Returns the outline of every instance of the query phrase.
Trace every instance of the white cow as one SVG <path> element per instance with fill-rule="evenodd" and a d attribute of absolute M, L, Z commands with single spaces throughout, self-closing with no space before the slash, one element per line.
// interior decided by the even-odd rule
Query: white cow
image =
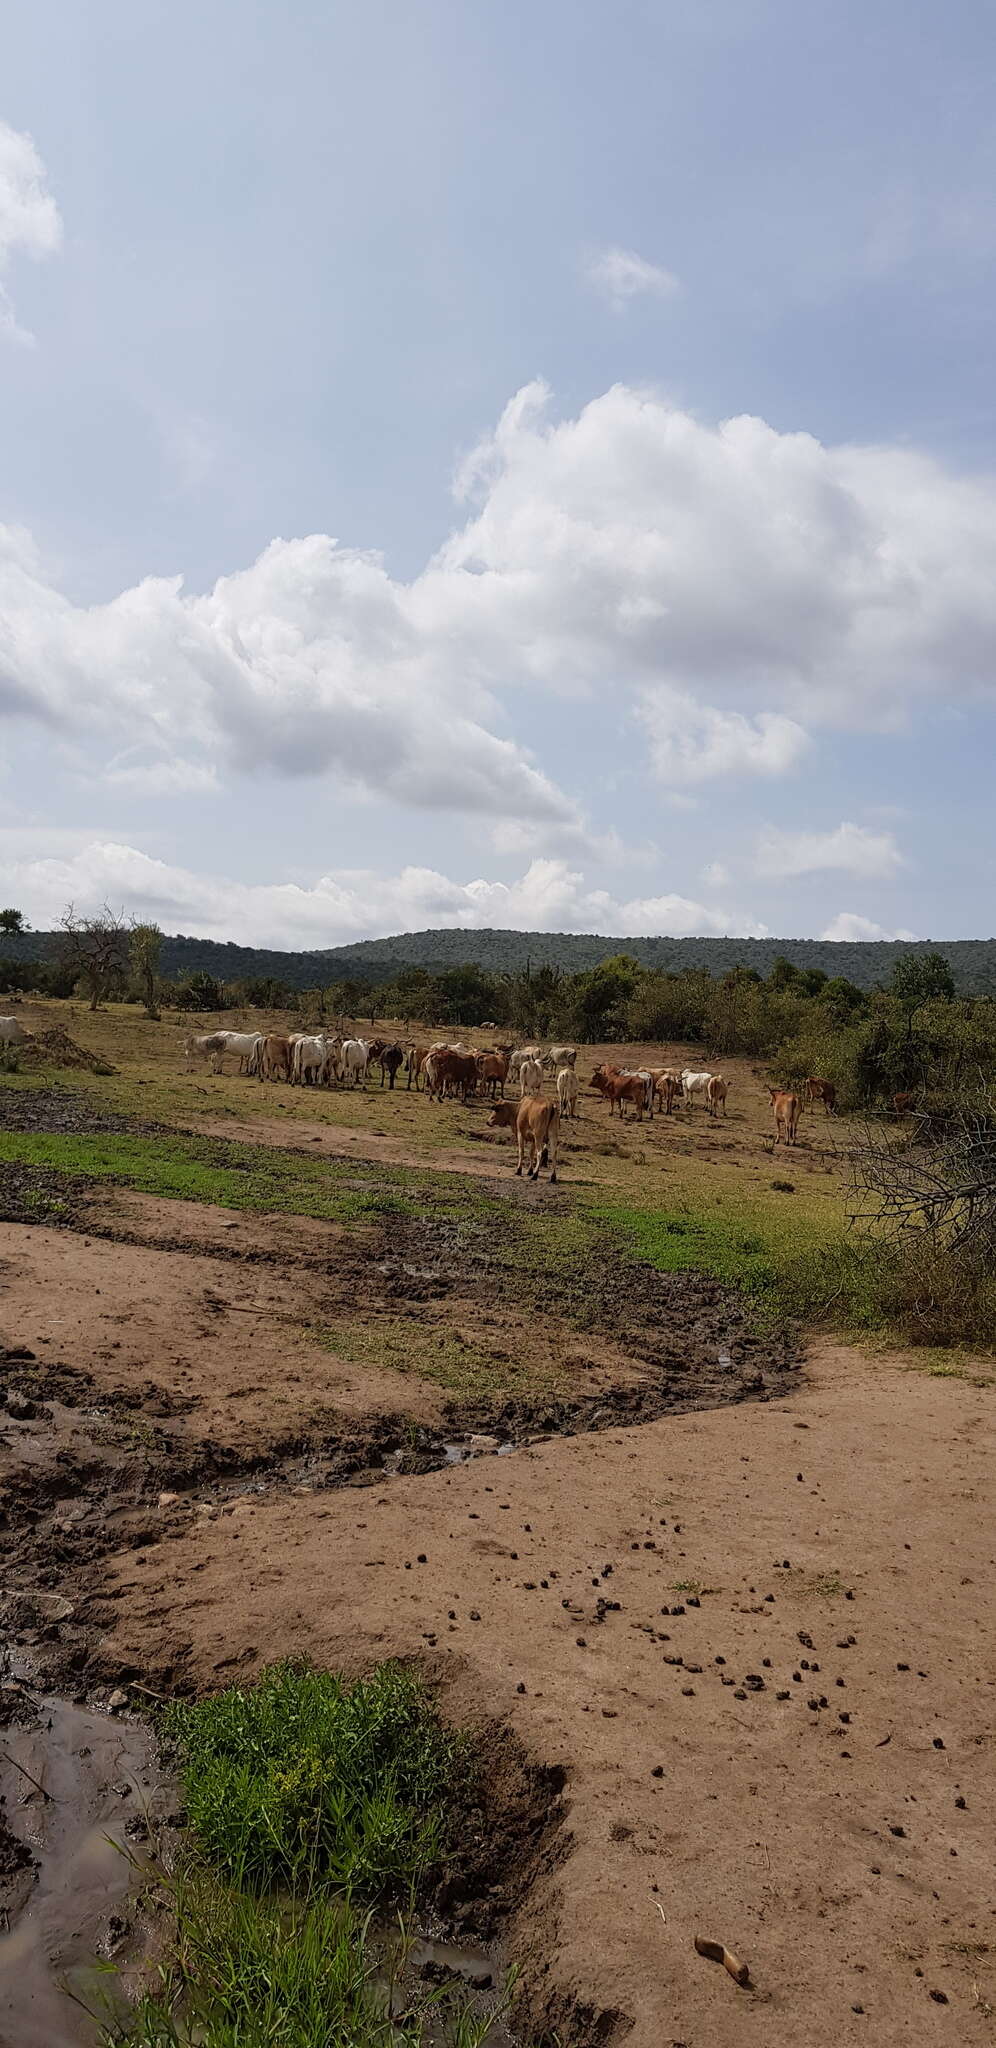
<path fill-rule="evenodd" d="M 542 1088 L 543 1075 L 541 1061 L 537 1058 L 523 1058 L 520 1063 L 518 1073 L 521 1097 L 538 1095 Z"/>
<path fill-rule="evenodd" d="M 526 1060 L 541 1061 L 542 1055 L 541 1048 L 537 1045 L 529 1045 L 514 1049 L 509 1058 L 509 1076 L 514 1080 L 519 1078 L 522 1064 Z"/>
<path fill-rule="evenodd" d="M 224 1031 L 188 1037 L 185 1042 L 186 1065 L 190 1066 L 195 1055 L 210 1058 L 213 1072 L 218 1074 L 221 1070 L 221 1063 L 226 1047 L 225 1043 L 227 1035 Z"/>
<path fill-rule="evenodd" d="M 367 1043 L 359 1039 L 347 1039 L 342 1044 L 339 1055 L 339 1060 L 344 1082 L 350 1086 L 355 1086 L 358 1081 L 365 1089 L 369 1048 Z"/>
<path fill-rule="evenodd" d="M 291 1079 L 292 1085 L 316 1085 L 322 1081 L 326 1070 L 327 1048 L 324 1034 L 300 1036 L 294 1042 L 292 1052 Z"/>
<path fill-rule="evenodd" d="M 564 1066 L 558 1072 L 556 1078 L 556 1086 L 561 1118 L 576 1118 L 578 1113 L 578 1081 L 573 1066 Z"/>
<path fill-rule="evenodd" d="M 224 1052 L 239 1059 L 239 1072 L 254 1072 L 262 1039 L 262 1033 L 240 1033 L 232 1031 L 225 1031 L 216 1035 L 225 1041 Z"/>
<path fill-rule="evenodd" d="M 0 1044 L 17 1044 L 27 1041 L 28 1034 L 18 1019 L 9 1017 L 0 1017 Z"/>
<path fill-rule="evenodd" d="M 558 1073 L 564 1068 L 575 1068 L 577 1059 L 577 1048 L 568 1046 L 553 1046 L 543 1057 L 542 1065 Z"/>
<path fill-rule="evenodd" d="M 709 1085 L 714 1076 L 708 1071 L 696 1072 L 683 1069 L 681 1076 L 683 1094 L 690 1106 L 697 1100 L 707 1107 Z"/>

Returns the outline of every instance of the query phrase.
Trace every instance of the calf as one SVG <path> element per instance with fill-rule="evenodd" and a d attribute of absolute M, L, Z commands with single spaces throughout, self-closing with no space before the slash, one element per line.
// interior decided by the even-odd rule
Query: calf
<path fill-rule="evenodd" d="M 520 1094 L 523 1098 L 527 1096 L 535 1096 L 542 1085 L 542 1068 L 538 1058 L 522 1058 L 519 1067 Z"/>
<path fill-rule="evenodd" d="M 479 1053 L 476 1060 L 479 1077 L 483 1087 L 489 1091 L 493 1100 L 498 1092 L 504 1099 L 504 1089 L 509 1067 L 508 1057 L 498 1053 Z"/>
<path fill-rule="evenodd" d="M 836 1088 L 833 1082 L 823 1077 L 809 1076 L 806 1081 L 807 1100 L 811 1103 L 822 1100 L 826 1116 L 836 1114 Z"/>
<path fill-rule="evenodd" d="M 559 1105 L 537 1096 L 525 1096 L 516 1104 L 496 1104 L 488 1118 L 488 1127 L 508 1128 L 514 1125 L 517 1141 L 517 1159 L 516 1174 L 521 1176 L 526 1152 L 530 1156 L 526 1176 L 536 1181 L 541 1167 L 549 1162 L 551 1184 L 557 1181 L 556 1161 L 560 1121 Z"/>
<path fill-rule="evenodd" d="M 776 1144 L 780 1139 L 789 1144 L 795 1144 L 800 1107 L 798 1096 L 792 1092 L 768 1087 L 768 1091 L 774 1117 Z"/>
<path fill-rule="evenodd" d="M 558 1072 L 556 1078 L 556 1087 L 561 1119 L 569 1117 L 576 1120 L 578 1113 L 578 1082 L 573 1066 L 564 1066 Z"/>
<path fill-rule="evenodd" d="M 707 1097 L 706 1105 L 710 1114 L 715 1117 L 721 1104 L 724 1119 L 726 1115 L 726 1101 L 728 1089 L 724 1078 L 718 1075 L 712 1075 L 709 1081 L 706 1093 Z"/>

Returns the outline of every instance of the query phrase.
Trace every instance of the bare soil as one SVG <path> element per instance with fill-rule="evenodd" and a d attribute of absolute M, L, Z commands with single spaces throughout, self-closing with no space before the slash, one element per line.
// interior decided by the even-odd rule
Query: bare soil
<path fill-rule="evenodd" d="M 216 1514 L 176 1505 L 153 1543 L 109 1561 L 91 1611 L 103 1619 L 107 1670 L 138 1670 L 164 1689 L 210 1686 L 282 1653 L 358 1668 L 388 1654 L 424 1658 L 456 1715 L 501 1713 L 532 1754 L 563 1775 L 569 1851 L 536 1878 L 513 1931 L 531 2024 L 606 2033 L 631 2025 L 632 2042 L 737 2048 L 746 2038 L 769 2044 L 991 2042 L 996 1987 L 996 1918 L 993 1911 L 993 1422 L 988 1396 L 970 1385 L 904 1372 L 896 1364 L 824 1347 L 792 1402 L 697 1413 L 614 1434 L 559 1440 L 367 1491 L 241 1497 Z M 698 1931 L 750 1961 L 753 1989 L 742 1990 L 692 1948 Z"/>
<path fill-rule="evenodd" d="M 15 1166 L 0 1169 L 0 1702 L 59 1690 L 92 1704 L 132 1681 L 161 1693 L 206 1690 L 287 1654 L 357 1671 L 390 1654 L 420 1661 L 454 1718 L 479 1728 L 491 1783 L 467 1798 L 457 1851 L 438 1881 L 439 1910 L 470 1939 L 502 1934 L 521 1969 L 520 2038 L 672 2048 L 850 2048 L 850 2044 L 992 2043 L 996 2002 L 996 1917 L 993 1910 L 993 1389 L 963 1360 L 944 1378 L 904 1360 L 757 1330 L 735 1292 L 700 1274 L 664 1275 L 617 1258 L 584 1258 L 574 1272 L 509 1270 L 480 1222 L 386 1213 L 363 1227 L 228 1211 Z M 333 1124 L 334 1098 L 308 1118 L 195 1119 L 193 1128 L 371 1161 L 494 1175 L 482 1109 L 451 1112 L 451 1139 L 427 1161 L 417 1130 L 428 1108 L 375 1091 L 363 1133 Z M 619 1153 L 721 1164 L 733 1146 L 746 1176 L 772 1178 L 756 1104 L 722 1122 L 619 1130 L 586 1120 L 572 1140 L 575 1176 Z M 5 1108 L 35 1129 L 149 1130 L 77 1097 L 6 1094 Z M 425 1371 L 427 1335 L 494 1359 L 497 1392 L 441 1383 Z M 724 1943 L 752 1967 L 749 1989 L 694 1951 L 695 1934 Z M 809 1157 L 792 1156 L 790 1179 L 826 1173 L 831 1132 L 811 1125 Z M 15 1867 L 0 1811 L 0 1893 L 15 1901 L 32 1871 Z M 411 1331 L 411 1371 L 384 1364 L 377 1337 Z M 360 1358 L 326 1340 L 353 1317 L 375 1340 Z M 541 1187 L 514 1196 L 564 1215 L 570 1190 Z"/>

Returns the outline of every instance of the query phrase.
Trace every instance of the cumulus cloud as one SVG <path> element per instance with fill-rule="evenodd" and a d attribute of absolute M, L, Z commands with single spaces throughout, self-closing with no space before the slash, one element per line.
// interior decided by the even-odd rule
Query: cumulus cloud
<path fill-rule="evenodd" d="M 688 784 L 720 777 L 756 776 L 773 777 L 785 774 L 797 765 L 810 745 L 809 736 L 797 722 L 781 713 L 761 712 L 750 718 L 740 712 L 698 703 L 691 694 L 664 686 L 643 692 L 636 713 L 648 732 L 651 758 L 656 775 L 664 784 Z"/>
<path fill-rule="evenodd" d="M 910 450 L 824 446 L 807 434 L 780 434 L 756 417 L 706 425 L 653 394 L 617 386 L 558 424 L 545 385 L 525 386 L 461 467 L 456 490 L 466 509 L 451 536 L 410 583 L 392 577 L 379 556 L 350 549 L 323 535 L 272 542 L 256 561 L 196 595 L 177 577 L 151 577 L 101 605 L 77 606 L 59 590 L 20 532 L 0 533 L 0 711 L 45 722 L 53 736 L 86 734 L 112 757 L 141 747 L 177 773 L 335 775 L 348 787 L 412 807 L 465 812 L 495 826 L 518 820 L 552 851 L 585 853 L 585 825 L 578 808 L 517 739 L 539 691 L 590 702 L 602 715 L 603 771 L 633 766 L 632 715 L 645 726 L 650 767 L 674 794 L 716 778 L 785 776 L 804 759 L 810 728 L 887 729 L 936 699 L 992 695 L 996 681 L 996 583 L 990 570 L 996 479 L 961 476 Z"/>
<path fill-rule="evenodd" d="M 0 332 L 13 339 L 30 342 L 31 336 L 17 324 L 2 280 L 13 254 L 20 251 L 37 260 L 55 252 L 61 244 L 62 222 L 54 199 L 46 188 L 46 169 L 31 137 L 0 121 Z"/>
<path fill-rule="evenodd" d="M 105 901 L 189 934 L 284 947 L 324 947 L 386 931 L 413 931 L 429 926 L 591 931 L 617 935 L 707 933 L 764 936 L 766 928 L 755 920 L 672 894 L 624 901 L 586 885 L 584 874 L 561 859 L 537 859 L 512 883 L 475 879 L 461 883 L 425 867 L 410 866 L 391 876 L 364 869 L 340 869 L 307 881 L 249 884 L 172 865 L 130 845 L 98 840 L 66 849 L 56 857 L 39 857 L 32 844 L 18 857 L 13 833 L 0 848 L 0 893 L 23 906 L 35 927 L 51 926 L 71 899 L 81 911 L 98 907 Z"/>
<path fill-rule="evenodd" d="M 586 274 L 589 280 L 615 310 L 619 310 L 633 298 L 643 295 L 665 298 L 675 297 L 681 290 L 680 281 L 671 271 L 644 258 L 634 251 L 614 246 L 593 253 L 586 263 Z"/>
<path fill-rule="evenodd" d="M 913 940 L 916 935 L 907 929 L 888 930 L 872 920 L 853 912 L 839 912 L 820 935 L 823 940 L 848 941 Z"/>
<path fill-rule="evenodd" d="M 905 863 L 892 833 L 878 833 L 846 821 L 832 830 L 823 832 L 790 832 L 771 827 L 761 835 L 756 846 L 753 867 L 755 875 L 773 878 L 796 876 L 824 870 L 838 870 L 865 878 L 886 878 L 894 876 Z"/>

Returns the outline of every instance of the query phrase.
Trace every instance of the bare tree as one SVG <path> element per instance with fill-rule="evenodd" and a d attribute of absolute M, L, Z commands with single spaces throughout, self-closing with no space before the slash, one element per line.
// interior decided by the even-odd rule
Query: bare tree
<path fill-rule="evenodd" d="M 78 915 L 71 903 L 59 921 L 63 937 L 62 948 L 67 964 L 90 994 L 90 1011 L 95 1011 L 106 994 L 123 980 L 128 967 L 128 929 L 122 916 L 112 912 L 106 901 L 99 913 L 88 916 Z"/>
<path fill-rule="evenodd" d="M 903 1239 L 907 1245 L 930 1243 L 935 1256 L 973 1254 L 996 1260 L 996 1109 L 984 1083 L 974 1103 L 936 1117 L 925 1111 L 916 1118 L 910 1143 L 899 1142 L 894 1131 L 872 1125 L 850 1155 L 854 1188 L 853 1220 L 876 1225 Z"/>
<path fill-rule="evenodd" d="M 156 1001 L 156 985 L 158 980 L 163 933 L 156 923 L 140 922 L 132 919 L 128 947 L 132 970 L 142 989 L 147 1017 L 154 1021 L 158 1020 L 160 1014 Z"/>

